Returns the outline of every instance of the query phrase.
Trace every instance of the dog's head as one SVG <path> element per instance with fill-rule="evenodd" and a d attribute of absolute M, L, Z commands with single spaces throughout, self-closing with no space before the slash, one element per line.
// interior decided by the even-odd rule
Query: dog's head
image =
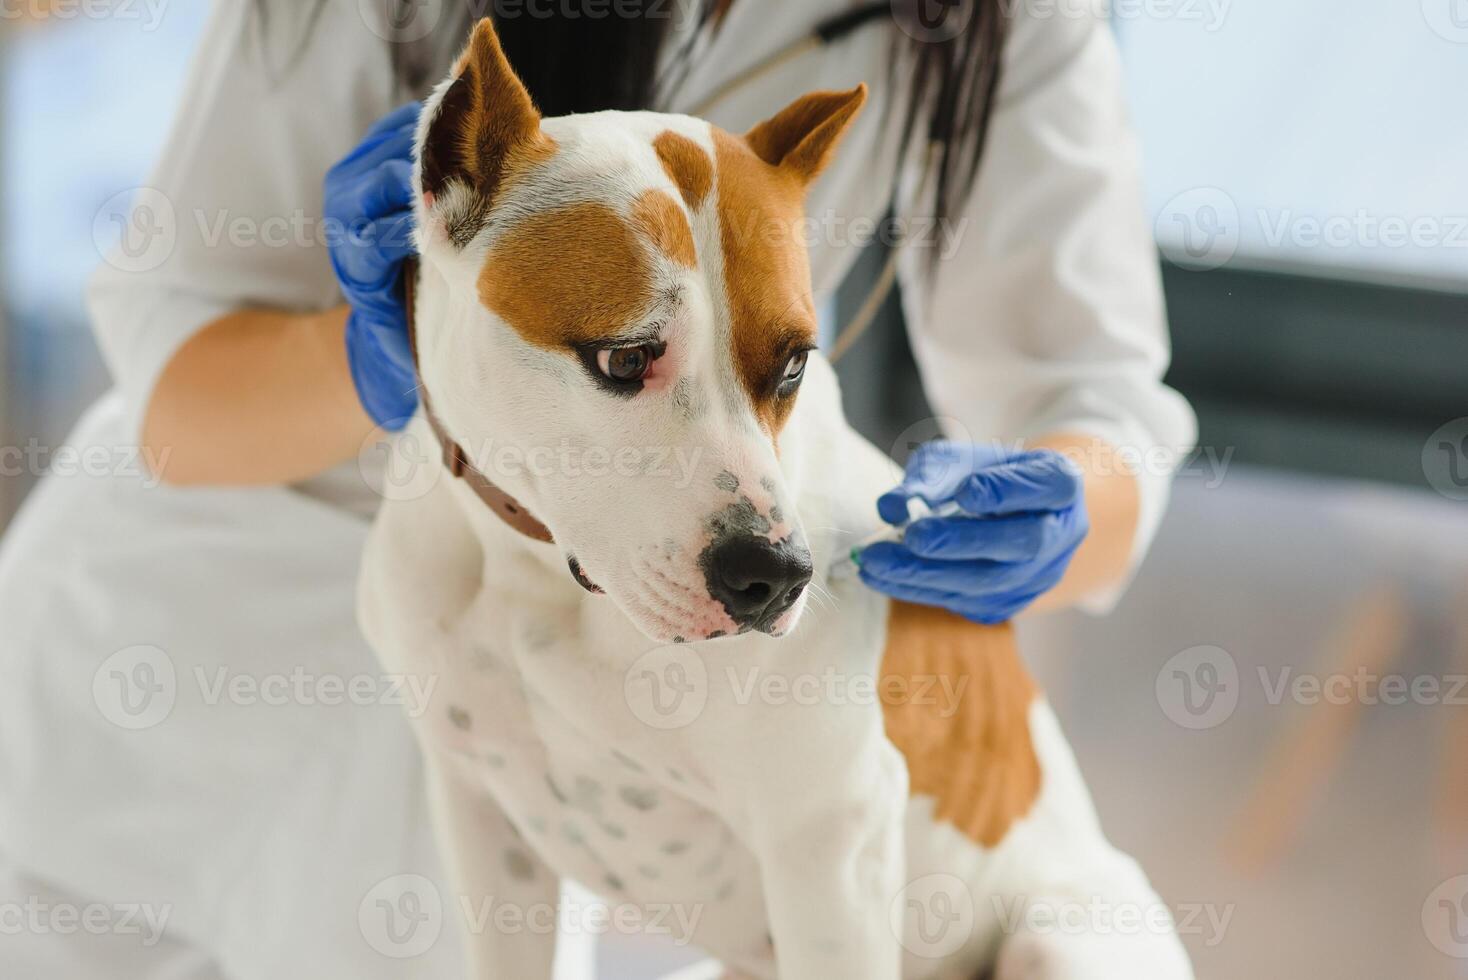
<path fill-rule="evenodd" d="M 703 639 L 752 630 L 779 635 L 792 629 L 803 608 L 813 563 L 778 461 L 780 434 L 795 404 L 817 327 L 802 229 L 804 193 L 865 98 L 865 89 L 809 94 L 741 137 L 686 116 L 612 112 L 541 119 L 486 20 L 479 23 L 453 74 L 428 98 L 419 127 L 415 191 L 423 279 L 418 311 L 420 366 L 436 412 L 479 469 L 530 508 L 549 528 L 579 582 L 605 591 L 646 635 L 662 641 Z"/>

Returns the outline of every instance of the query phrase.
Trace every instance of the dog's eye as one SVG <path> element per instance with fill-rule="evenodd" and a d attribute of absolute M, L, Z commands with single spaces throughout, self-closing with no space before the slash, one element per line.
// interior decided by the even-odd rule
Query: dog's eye
<path fill-rule="evenodd" d="M 782 391 L 790 391 L 798 384 L 802 377 L 808 361 L 809 351 L 800 351 L 791 357 L 787 363 L 779 385 Z"/>
<path fill-rule="evenodd" d="M 647 373 L 657 355 L 652 344 L 645 344 L 637 346 L 597 351 L 597 364 L 600 371 L 608 378 L 619 383 L 632 383 L 641 380 Z"/>

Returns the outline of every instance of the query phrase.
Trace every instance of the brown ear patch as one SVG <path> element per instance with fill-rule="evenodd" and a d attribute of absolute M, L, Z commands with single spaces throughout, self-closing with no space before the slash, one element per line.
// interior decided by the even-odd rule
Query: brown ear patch
<path fill-rule="evenodd" d="M 686 216 L 673 198 L 662 190 L 650 189 L 642 193 L 634 203 L 632 211 L 633 220 L 658 249 L 680 265 L 691 268 L 696 265 L 697 257 L 691 230 Z"/>
<path fill-rule="evenodd" d="M 490 20 L 486 18 L 476 25 L 469 44 L 454 66 L 457 77 L 438 105 L 421 151 L 422 185 L 426 193 L 437 197 L 451 180 L 461 181 L 475 192 L 476 199 L 470 213 L 456 216 L 457 227 L 448 230 L 457 245 L 472 237 L 496 195 L 526 169 L 551 157 L 556 144 L 540 130 L 540 116 L 525 88 L 508 64 Z"/>
<path fill-rule="evenodd" d="M 532 215 L 514 225 L 491 247 L 478 281 L 479 299 L 530 343 L 560 352 L 578 344 L 610 337 L 646 314 L 654 299 L 650 255 L 633 226 L 606 203 L 587 201 Z"/>
<path fill-rule="evenodd" d="M 745 135 L 749 145 L 761 159 L 796 176 L 805 183 L 812 181 L 826 166 L 838 141 L 866 99 L 866 86 L 862 84 L 849 91 L 816 91 L 800 97 L 771 118 L 758 124 Z"/>
<path fill-rule="evenodd" d="M 712 162 L 704 149 L 691 139 L 669 130 L 661 133 L 654 139 L 653 145 L 665 171 L 678 188 L 690 211 L 695 212 L 699 209 L 712 185 Z"/>
<path fill-rule="evenodd" d="M 749 397 L 761 426 L 773 437 L 781 430 L 793 407 L 794 397 L 780 397 L 775 387 L 787 361 L 799 349 L 815 345 L 816 323 L 806 245 L 802 228 L 804 186 L 798 179 L 762 161 L 743 140 L 713 127 L 717 191 L 725 289 L 730 322 L 732 354 L 736 372 Z"/>
<path fill-rule="evenodd" d="M 911 793 L 934 798 L 936 819 L 949 823 L 979 845 L 992 848 L 1002 841 L 1011 826 L 1029 812 L 1041 790 L 1042 774 L 1029 727 L 1029 712 L 1039 692 L 1017 653 L 1012 625 L 980 626 L 942 609 L 893 601 L 890 607 L 887 644 L 881 669 L 883 712 L 888 737 L 907 759 Z"/>

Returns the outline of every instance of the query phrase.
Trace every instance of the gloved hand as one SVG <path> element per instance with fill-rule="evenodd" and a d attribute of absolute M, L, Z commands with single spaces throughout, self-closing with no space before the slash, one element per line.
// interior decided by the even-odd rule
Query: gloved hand
<path fill-rule="evenodd" d="M 346 344 L 352 377 L 362 404 L 374 421 L 394 430 L 403 427 L 417 406 L 416 383 L 399 280 L 404 260 L 413 254 L 411 197 L 411 152 L 420 103 L 407 104 L 377 122 L 353 151 L 330 170 L 325 179 L 324 211 L 332 266 L 351 310 L 346 327 Z"/>
<path fill-rule="evenodd" d="M 1089 529 L 1080 468 L 1058 452 L 1043 449 L 1019 452 L 963 443 L 935 442 L 920 446 L 909 462 L 902 483 L 878 499 L 879 515 L 896 526 L 909 520 L 908 501 L 915 496 L 934 508 L 951 501 L 959 508 L 953 515 L 922 517 L 908 525 L 902 541 L 873 543 L 856 555 L 862 582 L 900 600 L 942 607 L 980 623 L 995 624 L 1010 619 L 1060 580 L 1071 558 Z"/>

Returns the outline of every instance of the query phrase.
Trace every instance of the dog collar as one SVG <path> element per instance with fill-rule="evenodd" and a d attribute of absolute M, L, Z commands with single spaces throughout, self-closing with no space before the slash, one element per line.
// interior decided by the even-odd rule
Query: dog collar
<path fill-rule="evenodd" d="M 427 389 L 420 374 L 415 325 L 415 284 L 417 271 L 416 262 L 410 258 L 403 265 L 404 298 L 409 344 L 414 364 L 414 371 L 424 415 L 442 451 L 444 464 L 452 476 L 462 480 L 488 508 L 513 529 L 534 540 L 549 543 L 554 540 L 550 530 L 511 495 L 499 487 L 474 465 L 459 443 L 451 438 L 443 424 L 433 410 Z"/>

